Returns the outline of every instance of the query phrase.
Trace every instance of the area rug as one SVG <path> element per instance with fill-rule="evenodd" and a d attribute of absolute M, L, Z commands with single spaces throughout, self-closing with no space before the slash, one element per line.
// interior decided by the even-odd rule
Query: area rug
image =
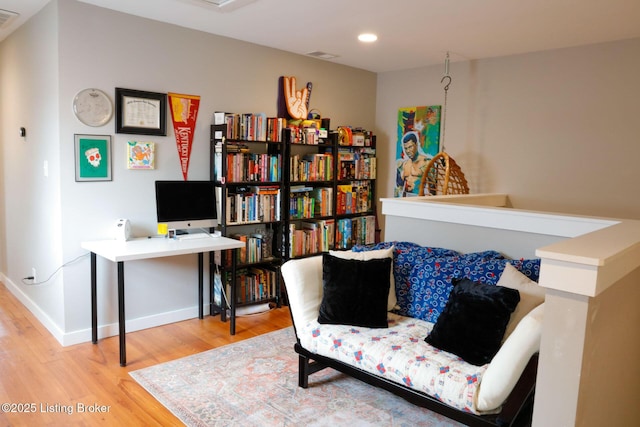
<path fill-rule="evenodd" d="M 298 358 L 292 347 L 295 341 L 293 327 L 284 329 L 173 361 L 131 372 L 132 377 L 187 426 L 410 426 L 448 427 L 462 425 L 440 415 L 414 405 L 388 392 L 354 379 L 331 369 L 326 369 L 310 376 L 309 389 L 298 388 Z"/>

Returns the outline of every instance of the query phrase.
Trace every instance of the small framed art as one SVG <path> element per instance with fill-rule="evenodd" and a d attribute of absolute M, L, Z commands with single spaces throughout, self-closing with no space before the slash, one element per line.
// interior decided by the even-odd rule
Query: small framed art
<path fill-rule="evenodd" d="M 107 135 L 97 135 L 75 134 L 75 180 L 79 182 L 82 181 L 112 181 L 111 168 L 111 136 Z"/>
<path fill-rule="evenodd" d="M 127 169 L 155 169 L 155 144 L 152 142 L 147 142 L 129 141 L 127 144 Z"/>
<path fill-rule="evenodd" d="M 166 120 L 167 98 L 167 94 L 119 88 L 115 88 L 116 122 L 116 133 L 151 135 L 166 136 Z"/>

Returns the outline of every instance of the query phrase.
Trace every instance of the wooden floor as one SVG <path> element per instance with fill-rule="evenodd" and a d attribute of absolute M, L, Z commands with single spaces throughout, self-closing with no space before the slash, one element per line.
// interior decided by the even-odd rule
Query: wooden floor
<path fill-rule="evenodd" d="M 5 404 L 0 411 L 0 426 L 91 426 L 95 425 L 142 426 L 169 426 L 182 425 L 179 421 L 131 378 L 128 372 L 204 351 L 292 325 L 288 308 L 275 309 L 263 314 L 242 317 L 237 320 L 236 335 L 229 336 L 229 324 L 221 322 L 219 316 L 207 316 L 204 320 L 194 319 L 127 334 L 127 367 L 120 367 L 118 337 L 113 337 L 100 340 L 97 345 L 89 343 L 63 347 L 0 282 L 0 403 L 13 404 L 10 410 L 21 410 L 22 413 L 7 412 Z"/>

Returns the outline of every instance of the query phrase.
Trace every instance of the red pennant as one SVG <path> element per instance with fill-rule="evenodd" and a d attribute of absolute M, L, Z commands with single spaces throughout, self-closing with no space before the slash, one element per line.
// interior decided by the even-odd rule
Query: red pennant
<path fill-rule="evenodd" d="M 178 152 L 183 175 L 185 181 L 187 180 L 189 164 L 195 126 L 200 102 L 200 96 L 168 93 L 168 97 L 171 113 Z"/>

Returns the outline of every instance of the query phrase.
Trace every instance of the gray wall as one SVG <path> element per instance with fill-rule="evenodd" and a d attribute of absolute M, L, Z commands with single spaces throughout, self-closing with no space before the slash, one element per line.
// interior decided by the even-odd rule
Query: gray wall
<path fill-rule="evenodd" d="M 276 113 L 277 77 L 288 74 L 315 84 L 310 104 L 331 119 L 332 127 L 347 123 L 374 130 L 378 134 L 379 162 L 379 197 L 393 197 L 396 118 L 398 107 L 443 104 L 442 66 L 376 74 L 115 12 L 70 0 L 55 0 L 0 45 L 0 171 L 2 175 L 0 223 L 0 268 L 3 280 L 55 335 L 70 342 L 89 339 L 89 262 L 85 256 L 58 271 L 47 284 L 29 287 L 20 282 L 35 267 L 41 280 L 61 265 L 84 254 L 79 245 L 82 240 L 110 238 L 114 219 L 125 217 L 131 219 L 135 236 L 155 233 L 153 182 L 157 179 L 182 179 L 172 128 L 165 138 L 115 134 L 113 120 L 102 128 L 84 127 L 72 114 L 71 101 L 78 90 L 94 86 L 112 95 L 115 87 L 202 95 L 194 141 L 189 179 L 208 178 L 208 127 L 215 110 Z M 635 164 L 640 152 L 634 119 L 640 115 L 640 86 L 634 81 L 640 73 L 640 39 L 483 60 L 460 60 L 453 54 L 445 144 L 448 151 L 462 167 L 474 192 L 506 192 L 516 208 L 631 218 L 640 218 L 640 200 L 635 196 L 640 170 Z M 193 317 L 196 313 L 195 256 L 127 264 L 127 314 L 129 319 L 142 319 L 135 328 L 175 318 Z M 113 182 L 75 183 L 72 139 L 75 133 L 113 135 Z M 151 171 L 127 171 L 125 164 L 125 143 L 133 139 L 156 142 L 158 169 Z M 115 288 L 100 286 L 100 325 L 112 325 L 117 321 Z M 113 283 L 115 273 L 108 263 L 99 263 L 100 283 Z M 27 139 L 17 137 L 20 125 L 27 127 Z M 48 177 L 44 177 L 44 161 L 48 162 Z M 153 318 L 167 312 L 166 320 Z"/>
<path fill-rule="evenodd" d="M 637 164 L 640 148 L 636 121 L 640 114 L 640 85 L 636 82 L 640 71 L 640 39 L 622 41 L 482 60 L 452 62 L 450 69 L 452 81 L 448 94 L 445 140 L 446 150 L 462 168 L 473 192 L 505 192 L 517 208 L 627 218 L 640 218 L 640 198 L 636 197 L 640 174 Z M 387 168 L 379 168 L 382 185 L 381 197 L 392 197 L 396 133 L 396 117 L 398 108 L 420 105 L 443 105 L 445 91 L 440 83 L 444 70 L 443 66 L 378 74 L 376 123 Z M 461 56 L 452 54 L 454 60 Z"/>
<path fill-rule="evenodd" d="M 202 96 L 192 150 L 189 179 L 209 179 L 209 129 L 214 111 L 263 112 L 275 116 L 279 75 L 297 76 L 300 86 L 309 80 L 315 84 L 310 105 L 331 118 L 332 125 L 349 124 L 374 129 L 376 75 L 368 72 L 103 9 L 71 0 L 56 0 L 0 45 L 1 109 L 11 114 L 0 116 L 4 210 L 0 216 L 3 231 L 1 264 L 4 280 L 57 336 L 69 343 L 89 339 L 90 318 L 89 299 L 89 261 L 86 256 L 60 270 L 49 283 L 39 286 L 24 286 L 20 280 L 37 268 L 39 279 L 84 253 L 79 244 L 84 240 L 111 238 L 116 218 L 129 218 L 137 237 L 156 233 L 154 181 L 158 179 L 182 179 L 174 135 L 169 117 L 167 137 L 158 137 L 116 134 L 113 118 L 105 127 L 93 128 L 81 124 L 72 113 L 72 99 L 79 90 L 89 87 L 102 89 L 113 97 L 115 86 L 162 93 L 175 92 Z M 197 315 L 197 257 L 186 256 L 150 261 L 130 262 L 125 266 L 127 281 L 127 315 L 131 329 Z M 74 133 L 112 135 L 113 180 L 109 182 L 74 182 Z M 114 283 L 115 269 L 109 262 L 99 262 L 99 325 L 114 325 L 117 321 L 117 301 Z M 156 169 L 151 171 L 126 170 L 125 149 L 128 140 L 156 142 Z M 28 127 L 26 142 L 16 137 L 19 126 Z M 43 177 L 43 161 L 49 164 L 49 178 Z M 116 333 L 113 327 L 104 334 Z"/>

